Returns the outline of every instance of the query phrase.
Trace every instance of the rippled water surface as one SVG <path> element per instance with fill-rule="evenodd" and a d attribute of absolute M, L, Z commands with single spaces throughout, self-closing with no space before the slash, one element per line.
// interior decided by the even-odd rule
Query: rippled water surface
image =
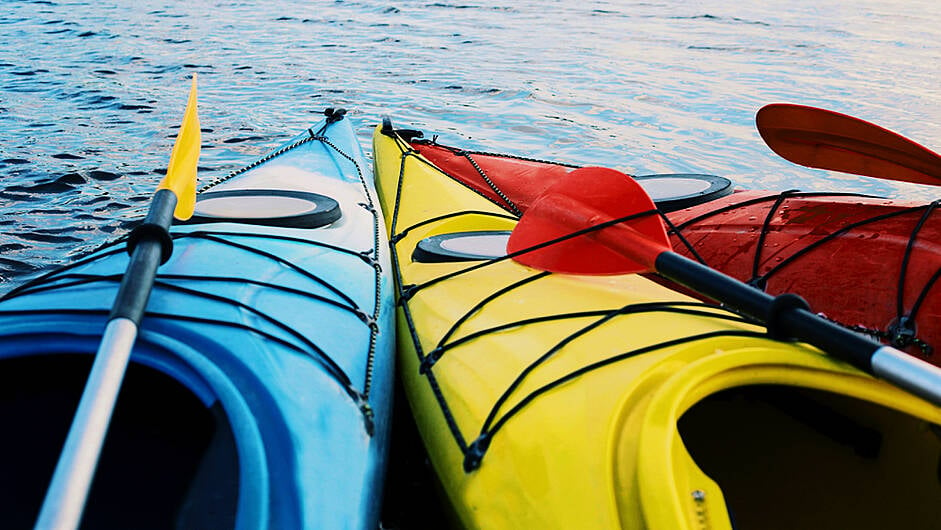
<path fill-rule="evenodd" d="M 191 73 L 200 73 L 200 113 L 204 131 L 200 178 L 207 180 L 240 166 L 308 126 L 326 106 L 349 107 L 367 148 L 372 128 L 385 113 L 397 123 L 439 134 L 444 143 L 581 164 L 609 165 L 633 173 L 696 171 L 726 175 L 745 187 L 853 190 L 933 200 L 936 189 L 804 169 L 779 159 L 764 146 L 754 127 L 754 112 L 765 103 L 783 101 L 821 106 L 872 120 L 938 150 L 941 146 L 941 3 L 932 0 L 884 1 L 795 0 L 787 3 L 719 1 L 679 2 L 496 0 L 452 1 L 177 2 L 138 0 L 134 2 L 4 2 L 0 15 L 0 290 L 116 236 L 144 214 L 146 202 L 161 177 L 181 117 Z"/>

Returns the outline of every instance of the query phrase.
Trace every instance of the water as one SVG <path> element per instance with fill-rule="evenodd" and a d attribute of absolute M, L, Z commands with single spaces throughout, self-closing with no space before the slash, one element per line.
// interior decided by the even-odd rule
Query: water
<path fill-rule="evenodd" d="M 365 147 L 381 115 L 391 115 L 396 124 L 439 134 L 442 142 L 580 164 L 607 165 L 632 173 L 705 172 L 728 176 L 744 187 L 852 190 L 933 200 L 936 189 L 805 169 L 781 160 L 764 146 L 754 127 L 754 112 L 766 103 L 782 101 L 815 105 L 862 117 L 902 133 L 930 147 L 941 148 L 941 34 L 941 4 L 933 0 L 874 1 L 797 0 L 781 5 L 713 0 L 693 2 L 539 0 L 351 1 L 179 2 L 140 0 L 134 2 L 4 1 L 0 16 L 0 291 L 122 233 L 140 217 L 166 165 L 193 71 L 200 73 L 200 113 L 204 131 L 200 175 L 206 181 L 242 165 L 310 125 L 327 106 L 350 107 Z"/>

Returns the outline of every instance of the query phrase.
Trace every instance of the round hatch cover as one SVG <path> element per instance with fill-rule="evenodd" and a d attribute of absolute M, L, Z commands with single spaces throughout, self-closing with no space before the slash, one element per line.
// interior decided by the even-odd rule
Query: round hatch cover
<path fill-rule="evenodd" d="M 336 200 L 320 194 L 290 190 L 244 189 L 246 190 L 229 190 L 203 193 L 198 196 L 194 213 L 188 223 L 231 222 L 294 228 L 318 228 L 334 222 L 342 215 Z"/>
<path fill-rule="evenodd" d="M 470 231 L 468 232 L 457 232 L 437 235 L 426 238 L 420 241 L 413 252 L 412 260 L 417 262 L 430 263 L 488 260 L 501 257 L 506 255 L 506 247 L 511 231 Z"/>
<path fill-rule="evenodd" d="M 654 201 L 658 208 L 664 212 L 670 212 L 690 207 L 720 198 L 732 193 L 732 183 L 729 179 L 715 175 L 699 174 L 654 174 L 634 177 Z"/>

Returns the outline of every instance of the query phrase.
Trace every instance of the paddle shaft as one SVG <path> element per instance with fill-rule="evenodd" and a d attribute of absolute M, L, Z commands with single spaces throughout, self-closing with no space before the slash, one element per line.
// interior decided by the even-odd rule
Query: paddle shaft
<path fill-rule="evenodd" d="M 506 248 L 518 262 L 547 271 L 577 274 L 623 274 L 656 271 L 665 277 L 766 325 L 770 336 L 782 340 L 798 339 L 818 347 L 828 353 L 941 407 L 941 369 L 837 325 L 812 313 L 804 300 L 792 293 L 775 297 L 704 265 L 674 253 L 663 224 L 656 216 L 653 202 L 640 185 L 622 173 L 606 168 L 580 168 L 551 186 L 530 205 L 511 235 Z"/>
<path fill-rule="evenodd" d="M 122 280 L 104 334 L 37 521 L 35 529 L 74 529 L 79 525 L 95 470 L 140 323 L 144 313 L 159 265 L 168 256 L 169 228 L 177 198 L 171 190 L 159 190 L 155 195 L 146 219 L 132 234 L 129 245 L 134 245 L 130 261 Z"/>
<path fill-rule="evenodd" d="M 795 303 L 780 303 L 788 299 L 774 297 L 711 268 L 672 252 L 661 252 L 655 259 L 654 268 L 663 276 L 717 301 L 738 312 L 767 324 L 776 337 L 798 339 L 813 345 L 828 353 L 941 407 L 941 369 L 889 346 L 882 345 L 822 318 Z"/>

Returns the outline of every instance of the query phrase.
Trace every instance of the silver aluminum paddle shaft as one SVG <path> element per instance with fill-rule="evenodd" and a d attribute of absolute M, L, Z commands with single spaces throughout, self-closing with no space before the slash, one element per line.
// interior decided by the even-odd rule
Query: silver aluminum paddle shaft
<path fill-rule="evenodd" d="M 126 318 L 115 318 L 108 323 L 80 402 L 36 524 L 36 530 L 70 530 L 78 528 L 87 496 L 123 377 L 137 333 L 137 327 L 134 322 Z"/>
<path fill-rule="evenodd" d="M 889 346 L 883 346 L 874 352 L 871 359 L 872 370 L 873 374 L 930 401 L 936 405 L 941 404 L 941 371 L 938 367 Z"/>

